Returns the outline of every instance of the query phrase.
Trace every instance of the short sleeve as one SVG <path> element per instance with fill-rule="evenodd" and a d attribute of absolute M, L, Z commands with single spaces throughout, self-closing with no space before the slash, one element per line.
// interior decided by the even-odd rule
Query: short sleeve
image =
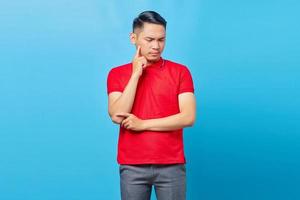
<path fill-rule="evenodd" d="M 108 94 L 115 91 L 123 92 L 123 89 L 120 81 L 120 77 L 118 73 L 117 74 L 116 70 L 112 69 L 109 73 L 107 79 L 107 94 Z"/>
<path fill-rule="evenodd" d="M 182 93 L 186 92 L 190 92 L 194 93 L 194 89 L 192 77 L 190 72 L 187 67 L 184 67 L 181 72 L 180 76 L 179 89 L 179 94 Z"/>

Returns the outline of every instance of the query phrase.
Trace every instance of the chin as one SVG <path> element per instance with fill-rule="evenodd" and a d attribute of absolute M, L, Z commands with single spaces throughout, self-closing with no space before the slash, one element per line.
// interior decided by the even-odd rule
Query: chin
<path fill-rule="evenodd" d="M 147 57 L 147 60 L 153 62 L 158 61 L 160 59 L 160 55 L 158 56 L 153 57 L 151 56 Z"/>

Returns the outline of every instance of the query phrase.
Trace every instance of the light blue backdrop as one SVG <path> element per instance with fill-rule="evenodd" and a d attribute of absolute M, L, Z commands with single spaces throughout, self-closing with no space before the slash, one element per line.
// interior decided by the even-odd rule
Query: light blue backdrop
<path fill-rule="evenodd" d="M 106 77 L 109 70 L 114 66 L 130 62 L 134 53 L 134 48 L 129 42 L 129 35 L 133 18 L 142 11 L 151 9 L 159 12 L 168 21 L 167 34 L 167 44 L 163 57 L 187 65 L 192 73 L 196 90 L 197 102 L 197 121 L 194 127 L 186 129 L 184 136 L 187 161 L 188 183 L 187 195 L 189 200 L 293 200 L 300 199 L 300 117 L 299 70 L 300 64 L 300 27 L 299 18 L 300 2 L 295 0 L 253 0 L 243 1 L 235 0 L 223 1 L 219 0 L 185 1 L 138 1 L 54 0 L 50 1 L 32 0 L 0 0 L 0 7 L 0 195 L 0 200 L 115 200 L 120 199 L 118 167 L 116 162 L 117 132 L 118 128 L 110 122 L 107 112 Z"/>

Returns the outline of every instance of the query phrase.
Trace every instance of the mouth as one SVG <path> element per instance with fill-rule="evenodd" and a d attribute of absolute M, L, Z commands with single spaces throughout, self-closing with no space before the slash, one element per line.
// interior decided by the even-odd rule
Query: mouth
<path fill-rule="evenodd" d="M 161 54 L 158 52 L 156 53 L 148 53 L 151 55 L 156 56 Z"/>

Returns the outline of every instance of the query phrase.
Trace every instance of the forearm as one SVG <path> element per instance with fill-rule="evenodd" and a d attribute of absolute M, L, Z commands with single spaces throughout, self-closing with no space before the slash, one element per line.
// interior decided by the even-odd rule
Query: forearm
<path fill-rule="evenodd" d="M 132 108 L 135 97 L 137 87 L 138 83 L 139 77 L 133 75 L 129 80 L 121 96 L 116 100 L 115 100 L 109 108 L 109 111 L 110 115 L 115 122 L 117 123 L 123 119 L 121 118 L 120 118 L 116 121 L 115 121 L 118 117 L 115 116 L 116 113 L 125 112 L 131 113 Z"/>
<path fill-rule="evenodd" d="M 182 113 L 177 113 L 179 114 L 172 115 L 167 117 L 154 119 L 143 120 L 144 128 L 145 130 L 156 131 L 169 131 L 181 129 L 185 127 L 192 126 L 195 120 L 194 114 Z"/>

